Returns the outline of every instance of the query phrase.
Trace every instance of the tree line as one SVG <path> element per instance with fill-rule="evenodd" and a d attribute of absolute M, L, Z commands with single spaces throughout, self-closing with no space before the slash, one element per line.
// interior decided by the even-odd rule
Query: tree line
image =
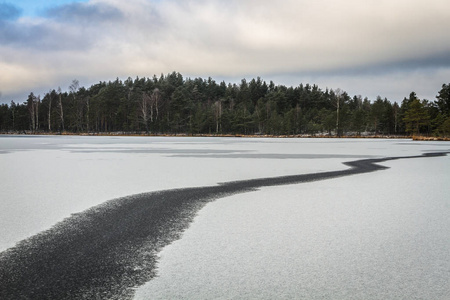
<path fill-rule="evenodd" d="M 22 103 L 1 104 L 0 109 L 0 131 L 12 133 L 16 132 L 39 133 L 49 132 L 96 133 L 117 132 L 159 134 L 218 134 L 279 135 L 409 135 L 450 136 L 450 84 L 443 84 L 434 101 L 419 99 L 413 91 L 399 104 L 380 97 L 372 101 L 359 95 L 352 97 L 340 89 L 320 89 L 317 85 L 301 84 L 296 87 L 275 85 L 271 80 L 268 84 L 259 77 L 250 81 L 243 79 L 240 84 L 218 83 L 211 78 L 184 78 L 180 73 L 174 72 L 160 77 L 127 79 L 96 83 L 88 88 L 80 86 L 78 81 L 74 79 L 67 91 L 62 92 L 60 88 L 48 91 L 43 97 L 30 93 L 26 101 Z"/>

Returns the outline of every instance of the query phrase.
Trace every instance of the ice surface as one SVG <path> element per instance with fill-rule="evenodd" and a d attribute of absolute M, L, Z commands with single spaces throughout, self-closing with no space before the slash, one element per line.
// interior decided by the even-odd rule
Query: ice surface
<path fill-rule="evenodd" d="M 450 186 L 449 157 L 393 161 L 386 163 L 390 169 L 377 172 L 297 185 L 263 188 L 259 191 L 237 195 L 221 199 L 207 205 L 198 215 L 194 222 L 181 239 L 166 247 L 160 254 L 158 276 L 138 290 L 135 299 L 447 299 L 450 294 Z"/>
<path fill-rule="evenodd" d="M 449 202 L 449 156 L 387 162 L 391 169 L 373 173 L 298 185 L 268 188 L 218 200 L 207 205 L 181 239 L 162 250 L 158 277 L 137 291 L 137 298 L 268 298 L 292 298 L 302 294 L 307 298 L 387 298 L 378 295 L 416 295 L 436 299 L 450 288 L 440 275 L 449 271 Z M 145 192 L 185 187 L 215 185 L 219 182 L 346 169 L 342 162 L 372 157 L 420 155 L 425 152 L 449 151 L 449 142 L 414 142 L 406 140 L 196 138 L 186 137 L 134 137 L 0 136 L 0 251 L 7 249 L 19 241 L 48 228 L 70 215 L 114 198 Z"/>
<path fill-rule="evenodd" d="M 119 197 L 145 192 L 175 188 L 210 185 L 228 181 L 304 173 L 346 168 L 340 162 L 346 158 L 327 158 L 327 156 L 348 155 L 348 144 L 329 140 L 319 144 L 313 140 L 301 140 L 214 138 L 164 137 L 89 137 L 67 136 L 0 136 L 0 251 L 12 246 L 19 241 L 48 228 L 52 225 L 73 213 L 79 212 L 108 200 Z M 302 155 L 321 154 L 316 160 L 296 158 L 277 159 L 281 155 Z M 252 159 L 246 155 L 273 155 L 267 159 Z M 358 150 L 352 152 L 358 157 Z"/>
<path fill-rule="evenodd" d="M 256 154 L 260 153 L 283 154 L 310 153 L 302 149 L 301 145 L 290 140 L 277 141 L 272 139 L 194 138 L 122 137 L 30 136 L 0 136 L 0 251 L 10 247 L 21 240 L 48 228 L 52 225 L 73 213 L 79 212 L 108 200 L 119 197 L 145 192 L 175 188 L 214 185 L 219 182 L 302 173 L 307 173 L 330 169 L 341 169 L 346 168 L 339 162 L 343 159 L 330 159 L 324 158 L 312 160 L 302 159 L 275 159 L 223 158 L 227 154 Z M 199 154 L 208 155 L 207 157 L 189 157 Z M 329 148 L 322 153 L 332 153 Z"/>

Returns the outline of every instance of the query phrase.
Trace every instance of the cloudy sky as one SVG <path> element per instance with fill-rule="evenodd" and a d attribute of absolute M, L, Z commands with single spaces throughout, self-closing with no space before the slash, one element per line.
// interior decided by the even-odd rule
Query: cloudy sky
<path fill-rule="evenodd" d="M 440 0 L 242 0 L 90 0 L 86 1 L 56 0 L 0 0 L 0 102 L 8 103 L 12 100 L 22 103 L 30 92 L 42 95 L 50 89 L 60 87 L 66 91 L 73 79 L 78 79 L 81 85 L 87 87 L 100 81 L 150 76 L 176 71 L 187 77 L 211 77 L 217 81 L 239 83 L 243 77 L 249 79 L 259 76 L 267 82 L 272 80 L 277 84 L 296 86 L 301 83 L 317 84 L 321 88 L 339 88 L 351 94 L 375 99 L 378 94 L 392 101 L 400 101 L 413 90 L 422 99 L 434 100 L 443 83 L 450 83 L 450 0 Z"/>

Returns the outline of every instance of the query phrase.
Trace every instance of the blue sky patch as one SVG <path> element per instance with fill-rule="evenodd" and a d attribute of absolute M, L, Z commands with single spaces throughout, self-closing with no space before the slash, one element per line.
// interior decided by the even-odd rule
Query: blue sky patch
<path fill-rule="evenodd" d="M 14 20 L 18 18 L 22 13 L 22 9 L 10 3 L 0 2 L 0 20 Z"/>
<path fill-rule="evenodd" d="M 87 0 L 85 1 L 81 0 L 77 1 L 71 0 L 54 0 L 50 1 L 42 0 L 17 0 L 12 3 L 6 2 L 2 2 L 18 9 L 22 16 L 33 17 L 41 16 L 45 15 L 46 11 L 53 8 L 63 5 L 69 4 L 71 3 L 88 2 Z M 2 15 L 3 7 L 0 11 L 0 16 L 3 17 Z M 2 3 L 0 3 L 1 8 Z"/>

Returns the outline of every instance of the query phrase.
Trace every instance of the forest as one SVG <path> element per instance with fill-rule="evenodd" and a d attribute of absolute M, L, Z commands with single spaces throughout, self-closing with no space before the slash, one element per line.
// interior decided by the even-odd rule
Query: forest
<path fill-rule="evenodd" d="M 198 135 L 202 134 L 221 135 L 229 134 L 238 135 L 354 136 L 377 135 L 450 137 L 450 84 L 443 84 L 434 101 L 419 99 L 413 91 L 399 103 L 380 97 L 370 100 L 359 95 L 351 96 L 341 89 L 321 89 L 316 85 L 304 84 L 294 87 L 275 85 L 271 80 L 268 84 L 259 77 L 250 81 L 243 78 L 240 84 L 218 83 L 211 78 L 185 78 L 179 73 L 173 72 L 159 77 L 141 78 L 100 82 L 87 88 L 80 86 L 79 80 L 73 80 L 66 92 L 58 88 L 49 91 L 42 96 L 30 93 L 27 100 L 22 103 L 1 104 L 0 109 L 0 132 L 40 134 L 49 133 L 106 133 L 119 132 L 125 134 L 177 134 Z"/>

